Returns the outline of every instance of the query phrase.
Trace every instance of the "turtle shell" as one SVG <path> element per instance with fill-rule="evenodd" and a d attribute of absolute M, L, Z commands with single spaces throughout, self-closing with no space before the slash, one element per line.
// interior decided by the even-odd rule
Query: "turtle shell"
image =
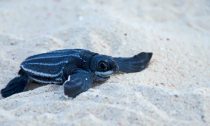
<path fill-rule="evenodd" d="M 77 62 L 81 62 L 82 58 L 80 56 L 81 49 L 65 49 L 63 50 L 58 50 L 45 53 L 39 54 L 26 58 L 25 61 L 22 62 L 20 66 L 22 71 L 32 80 L 39 83 L 46 84 L 52 83 L 55 84 L 61 84 L 65 81 L 63 77 L 63 73 L 66 65 L 68 64 L 68 66 L 74 65 L 74 67 Z"/>

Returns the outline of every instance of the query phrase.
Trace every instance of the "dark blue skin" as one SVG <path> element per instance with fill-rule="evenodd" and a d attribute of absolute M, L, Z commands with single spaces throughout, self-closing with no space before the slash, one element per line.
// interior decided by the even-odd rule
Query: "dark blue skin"
<path fill-rule="evenodd" d="M 134 72 L 138 72 L 146 68 L 152 56 L 152 53 L 145 53 L 144 51 L 143 53 L 140 53 L 132 57 L 123 58 L 122 57 L 114 58 L 114 57 L 106 56 L 106 55 L 98 55 L 92 61 L 90 66 L 91 71 L 78 70 L 78 71 L 75 71 L 75 73 L 71 76 L 71 79 L 72 81 L 69 81 L 69 83 L 67 83 L 64 85 L 64 93 L 68 96 L 75 97 L 79 94 L 89 89 L 90 88 L 92 87 L 92 84 L 93 82 L 103 82 L 103 81 L 106 81 L 110 77 L 110 75 L 107 76 L 98 76 L 94 74 L 91 71 L 107 71 L 107 70 L 113 70 L 114 73 L 123 72 L 123 73 L 134 73 Z M 105 64 L 99 64 L 100 62 L 104 62 Z M 101 67 L 100 65 L 102 65 Z M 96 66 L 98 66 L 97 68 Z M 85 78 L 87 78 L 87 80 Z"/>
<path fill-rule="evenodd" d="M 15 78 L 11 80 L 5 88 L 1 90 L 2 97 L 7 97 L 12 95 L 16 93 L 22 92 L 29 81 L 36 81 L 36 79 L 45 82 L 49 82 L 51 81 L 57 84 L 64 84 L 64 94 L 68 96 L 73 98 L 92 87 L 94 82 L 103 82 L 110 78 L 111 75 L 120 72 L 125 73 L 129 73 L 138 72 L 146 68 L 152 56 L 152 53 L 140 53 L 132 57 L 113 57 L 105 55 L 101 55 L 87 50 L 78 49 L 74 49 L 70 50 L 66 50 L 54 51 L 47 53 L 35 55 L 28 58 L 21 64 L 20 76 Z M 50 76 L 51 74 L 55 75 L 60 68 L 64 68 L 62 74 L 55 77 L 44 77 L 48 75 L 40 75 L 33 72 L 33 70 L 39 73 L 50 72 Z M 61 61 L 66 61 L 70 60 L 70 62 L 63 64 L 56 65 L 56 67 L 39 65 L 39 63 L 45 64 L 54 63 L 58 63 Z M 64 56 L 70 53 L 76 54 L 74 56 Z M 55 58 L 49 58 L 51 56 L 58 56 Z M 43 84 L 41 81 L 37 81 L 37 83 Z M 32 72 L 26 69 L 26 68 L 30 68 Z M 58 82 L 57 79 L 62 79 Z M 47 58 L 42 58 L 46 56 Z"/>

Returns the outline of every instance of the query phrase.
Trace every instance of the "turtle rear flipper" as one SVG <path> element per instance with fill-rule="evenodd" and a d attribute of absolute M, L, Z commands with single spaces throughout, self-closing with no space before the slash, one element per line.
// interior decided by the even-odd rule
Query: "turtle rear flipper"
<path fill-rule="evenodd" d="M 119 68 L 119 70 L 118 71 L 126 73 L 129 73 L 138 72 L 146 68 L 152 56 L 152 53 L 149 53 L 143 52 L 141 53 L 140 53 L 132 57 L 118 57 L 114 58 L 116 57 L 113 58 L 114 60 L 117 64 Z"/>
<path fill-rule="evenodd" d="M 28 78 L 24 76 L 18 76 L 20 77 L 16 77 L 9 82 L 5 88 L 1 90 L 1 93 L 2 97 L 6 97 L 5 98 L 17 93 L 19 93 L 23 91 L 28 81 Z"/>

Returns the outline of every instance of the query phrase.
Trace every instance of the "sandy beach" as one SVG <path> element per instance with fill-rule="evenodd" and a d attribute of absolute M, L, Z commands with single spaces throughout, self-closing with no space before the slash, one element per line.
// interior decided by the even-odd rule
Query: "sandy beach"
<path fill-rule="evenodd" d="M 21 62 L 28 56 L 53 50 L 71 48 L 81 48 L 112 56 L 131 56 L 141 52 L 153 52 L 153 57 L 148 68 L 138 73 L 116 75 L 111 77 L 108 81 L 81 94 L 74 99 L 64 97 L 63 86 L 55 85 L 49 85 L 36 88 L 36 89 L 13 95 L 4 99 L 0 97 L 0 126 L 38 126 L 42 125 L 47 126 L 109 126 L 107 125 L 119 126 L 206 126 L 210 125 L 210 14 L 210 1 L 206 0 L 178 0 L 174 1 L 160 0 L 132 0 L 128 1 L 112 0 L 36 0 L 0 0 L 0 76 L 0 89 L 4 88 L 9 81 L 16 76 Z"/>

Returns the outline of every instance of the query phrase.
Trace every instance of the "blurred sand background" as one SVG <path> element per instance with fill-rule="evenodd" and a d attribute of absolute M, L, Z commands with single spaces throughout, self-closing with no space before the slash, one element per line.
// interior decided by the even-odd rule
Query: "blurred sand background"
<path fill-rule="evenodd" d="M 210 125 L 210 0 L 127 0 L 122 1 L 118 0 L 11 0 L 0 0 L 0 75 L 0 90 L 4 87 L 11 78 L 16 77 L 20 62 L 30 55 L 57 49 L 70 48 L 83 48 L 109 55 L 116 56 L 130 56 L 143 51 L 151 51 L 154 53 L 153 58 L 149 67 L 140 73 L 129 74 L 125 74 L 114 76 L 107 82 L 83 93 L 73 100 L 63 98 L 63 86 L 50 85 L 37 88 L 37 89 L 14 95 L 5 99 L 0 99 L 0 126 L 38 126 L 42 125 L 57 126 L 94 126 L 92 125 L 103 126 L 113 125 L 120 126 L 140 125 L 167 126 L 205 126 Z"/>

